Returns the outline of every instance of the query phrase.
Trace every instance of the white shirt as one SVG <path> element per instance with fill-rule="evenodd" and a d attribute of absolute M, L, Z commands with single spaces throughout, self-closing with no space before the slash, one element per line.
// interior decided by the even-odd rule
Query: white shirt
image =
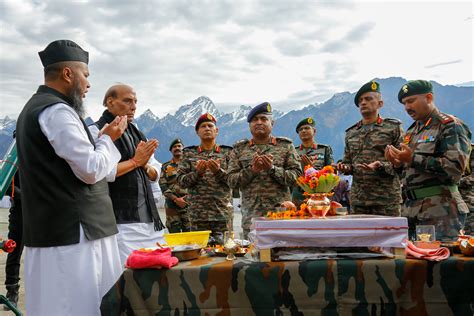
<path fill-rule="evenodd" d="M 93 136 L 95 140 L 95 150 L 89 139 L 86 131 L 77 113 L 69 106 L 62 103 L 58 103 L 47 108 L 40 114 L 38 119 L 40 127 L 42 131 L 54 149 L 56 154 L 68 163 L 76 177 L 87 184 L 93 184 L 103 179 L 108 175 L 115 177 L 117 165 L 121 157 L 120 153 L 116 148 L 111 138 L 107 135 L 102 135 L 98 138 Z M 111 177 L 107 177 L 108 182 Z"/>

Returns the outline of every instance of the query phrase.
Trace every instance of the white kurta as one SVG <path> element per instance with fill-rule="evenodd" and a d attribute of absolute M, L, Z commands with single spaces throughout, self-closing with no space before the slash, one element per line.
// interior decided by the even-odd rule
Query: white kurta
<path fill-rule="evenodd" d="M 99 306 L 102 297 L 121 275 L 121 269 L 116 235 L 92 241 L 87 240 L 84 235 L 82 227 L 80 227 L 80 243 L 72 245 L 55 247 L 25 247 L 25 265 L 24 269 L 25 279 L 26 310 L 29 316 L 42 315 L 54 316 L 59 315 L 100 315 Z M 96 149 L 90 142 L 84 127 L 77 114 L 71 107 L 65 104 L 59 103 L 45 109 L 39 116 L 40 128 L 49 141 L 58 156 L 64 159 L 69 165 L 77 178 L 88 184 L 93 184 L 109 175 L 115 175 L 116 166 L 121 156 L 109 136 L 104 135 L 96 139 Z"/>
<path fill-rule="evenodd" d="M 153 223 L 129 223 L 127 224 L 118 224 L 119 233 L 117 235 L 117 239 L 122 267 L 124 267 L 128 256 L 135 250 L 142 248 L 157 248 L 157 242 L 164 245 L 164 237 L 163 239 L 164 230 L 156 231 L 155 232 Z"/>
<path fill-rule="evenodd" d="M 82 227 L 80 227 L 80 243 L 66 246 L 40 248 L 36 247 L 25 247 L 24 271 L 25 277 L 26 301 L 26 309 L 29 316 L 39 315 L 43 316 L 60 316 L 64 315 L 73 316 L 89 316 L 100 315 L 100 303 L 103 296 L 115 283 L 123 271 L 120 265 L 116 235 L 92 241 L 86 240 Z"/>
<path fill-rule="evenodd" d="M 128 223 L 126 224 L 118 224 L 119 233 L 117 235 L 117 239 L 122 267 L 125 267 L 126 260 L 133 250 L 136 250 L 142 248 L 157 248 L 156 242 L 163 244 L 164 240 L 163 235 L 165 230 L 155 231 L 153 223 Z M 157 177 L 154 182 L 150 180 L 152 188 L 158 186 L 161 170 L 161 163 L 155 159 L 154 155 L 152 155 L 147 163 L 157 171 Z M 93 137 L 97 137 L 99 130 L 96 125 L 90 125 L 89 129 Z M 116 177 L 114 176 L 110 175 L 106 178 L 110 183 L 115 180 L 108 180 Z M 153 193 L 156 201 L 155 189 Z M 161 196 L 161 189 L 160 194 Z"/>

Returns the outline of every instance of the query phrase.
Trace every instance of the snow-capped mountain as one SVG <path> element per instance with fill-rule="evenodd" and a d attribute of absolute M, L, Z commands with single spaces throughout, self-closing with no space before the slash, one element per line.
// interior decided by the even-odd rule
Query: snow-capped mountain
<path fill-rule="evenodd" d="M 7 116 L 3 117 L 5 118 L 0 118 L 0 134 L 11 136 L 13 131 L 15 128 L 16 124 L 16 120 L 11 119 Z"/>
<path fill-rule="evenodd" d="M 205 96 L 201 96 L 195 100 L 190 104 L 181 106 L 174 115 L 177 120 L 181 122 L 182 125 L 187 126 L 194 126 L 194 125 L 199 117 L 200 116 L 205 113 L 210 113 L 217 118 L 221 117 L 221 114 L 217 109 L 213 102 L 209 98 Z"/>
<path fill-rule="evenodd" d="M 232 145 L 238 140 L 251 137 L 248 124 L 246 119 L 251 107 L 242 105 L 233 112 L 227 113 L 219 111 L 211 99 L 202 95 L 190 104 L 180 106 L 176 113 L 159 118 L 150 110 L 146 110 L 143 114 L 136 118 L 136 123 L 148 138 L 156 138 L 161 142 L 155 155 L 162 162 L 168 161 L 171 157 L 168 149 L 172 139 L 181 138 L 186 146 L 199 144 L 199 139 L 196 134 L 194 126 L 199 116 L 208 111 L 216 117 L 219 130 L 217 141 L 220 144 Z M 316 123 L 316 142 L 332 145 L 335 160 L 341 158 L 343 153 L 345 129 L 360 120 L 360 114 L 353 101 L 354 93 L 343 92 L 336 94 L 325 102 L 317 104 L 311 104 L 301 109 L 284 113 L 273 109 L 274 124 L 273 135 L 289 137 L 297 144 L 299 144 L 298 136 L 295 131 L 295 127 L 300 120 L 309 116 L 313 117 Z M 444 86 L 432 81 L 434 87 L 435 95 L 435 104 L 444 112 L 452 114 L 460 118 L 474 130 L 474 87 L 458 87 L 448 85 Z M 381 86 L 381 90 L 384 102 L 381 112 L 382 117 L 392 117 L 402 120 L 405 130 L 412 122 L 411 118 L 405 113 L 403 106 L 397 100 L 398 91 L 405 81 L 403 78 L 394 77 L 385 79 L 377 79 Z M 0 119 L 0 156 L 2 158 L 11 140 L 16 121 L 6 117 Z"/>

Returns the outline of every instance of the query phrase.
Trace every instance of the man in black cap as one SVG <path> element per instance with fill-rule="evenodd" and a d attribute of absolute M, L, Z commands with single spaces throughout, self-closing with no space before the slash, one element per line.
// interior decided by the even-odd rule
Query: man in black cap
<path fill-rule="evenodd" d="M 469 161 L 471 133 L 467 125 L 459 119 L 451 115 L 440 112 L 435 105 L 432 83 L 424 80 L 413 80 L 403 85 L 398 94 L 398 101 L 404 105 L 406 111 L 415 121 L 408 129 L 400 150 L 394 146 L 387 146 L 386 157 L 397 167 L 401 167 L 403 171 L 402 181 L 406 197 L 402 210 L 402 215 L 408 217 L 410 237 L 415 238 L 416 225 L 435 225 L 435 240 L 446 241 L 455 241 L 464 224 L 465 217 L 469 210 L 458 190 L 458 184 Z"/>
<path fill-rule="evenodd" d="M 178 166 L 183 157 L 183 143 L 181 139 L 177 138 L 172 141 L 169 147 L 172 156 L 171 160 L 163 164 L 160 177 L 159 183 L 165 199 L 166 225 L 167 228 L 170 233 L 176 233 L 189 231 L 190 227 L 189 215 L 187 207 L 188 203 L 186 202 L 187 190 L 181 187 L 177 181 L 178 170 Z"/>
<path fill-rule="evenodd" d="M 120 154 L 112 142 L 120 137 L 126 128 L 126 117 L 118 117 L 103 128 L 98 138 L 93 138 L 83 120 L 84 109 L 82 101 L 89 87 L 88 53 L 71 40 L 60 40 L 50 43 L 39 55 L 44 67 L 44 82 L 23 108 L 17 123 L 17 147 L 22 191 L 25 255 L 25 270 L 26 308 L 28 315 L 99 315 L 100 299 L 121 274 L 116 237 L 117 228 L 105 178 L 111 173 L 120 159 Z"/>
<path fill-rule="evenodd" d="M 316 132 L 315 123 L 312 117 L 308 117 L 299 122 L 296 127 L 296 131 L 302 143 L 296 147 L 296 150 L 299 155 L 302 169 L 308 165 L 312 165 L 315 169 L 320 170 L 325 166 L 333 164 L 332 148 L 328 145 L 317 143 L 315 141 L 315 136 Z M 296 206 L 299 206 L 304 200 L 303 190 L 298 186 L 294 186 L 292 193 L 292 199 Z"/>
<path fill-rule="evenodd" d="M 384 156 L 384 150 L 387 145 L 398 146 L 403 136 L 400 120 L 389 118 L 381 118 L 379 112 L 384 103 L 381 96 L 379 82 L 371 81 L 362 86 L 356 94 L 354 100 L 355 105 L 359 108 L 362 118 L 361 120 L 346 130 L 344 156 L 342 163 L 337 164 L 337 169 L 343 173 L 354 175 L 350 194 L 351 202 L 351 207 L 356 214 L 364 214 L 400 216 L 401 194 L 399 177 L 392 165 Z"/>
<path fill-rule="evenodd" d="M 251 218 L 262 216 L 267 211 L 279 206 L 282 202 L 290 200 L 290 188 L 294 185 L 297 178 L 302 172 L 298 156 L 291 140 L 284 137 L 272 137 L 273 120 L 271 106 L 267 101 L 251 109 L 247 117 L 252 138 L 251 140 L 244 139 L 236 143 L 230 157 L 228 169 L 228 183 L 231 188 L 240 188 L 242 192 L 242 226 L 246 238 L 250 230 Z"/>
<path fill-rule="evenodd" d="M 116 169 L 115 180 L 109 183 L 109 190 L 119 231 L 117 238 L 122 266 L 124 266 L 128 257 L 133 250 L 144 248 L 150 248 L 156 246 L 156 242 L 164 242 L 163 235 L 164 226 L 161 221 L 154 199 L 152 183 L 157 184 L 161 167 L 159 163 L 154 157 L 154 153 L 159 144 L 156 139 L 148 140 L 133 122 L 138 100 L 135 91 L 131 86 L 120 83 L 112 86 L 107 90 L 103 99 L 103 106 L 107 108 L 97 122 L 90 126 L 91 133 L 96 136 L 103 127 L 113 121 L 118 116 L 127 116 L 127 128 L 123 135 L 113 143 L 121 153 L 121 159 Z"/>

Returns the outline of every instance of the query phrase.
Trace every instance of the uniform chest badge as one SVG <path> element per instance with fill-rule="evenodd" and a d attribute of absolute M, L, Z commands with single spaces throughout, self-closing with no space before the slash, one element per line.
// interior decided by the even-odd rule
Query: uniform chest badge
<path fill-rule="evenodd" d="M 404 144 L 408 145 L 410 142 L 411 138 L 411 134 L 406 134 L 408 135 L 405 135 L 404 139 L 403 143 L 404 141 Z"/>
<path fill-rule="evenodd" d="M 416 141 L 418 142 L 416 143 L 423 143 L 434 142 L 435 140 L 434 136 L 432 135 L 425 135 Z"/>

